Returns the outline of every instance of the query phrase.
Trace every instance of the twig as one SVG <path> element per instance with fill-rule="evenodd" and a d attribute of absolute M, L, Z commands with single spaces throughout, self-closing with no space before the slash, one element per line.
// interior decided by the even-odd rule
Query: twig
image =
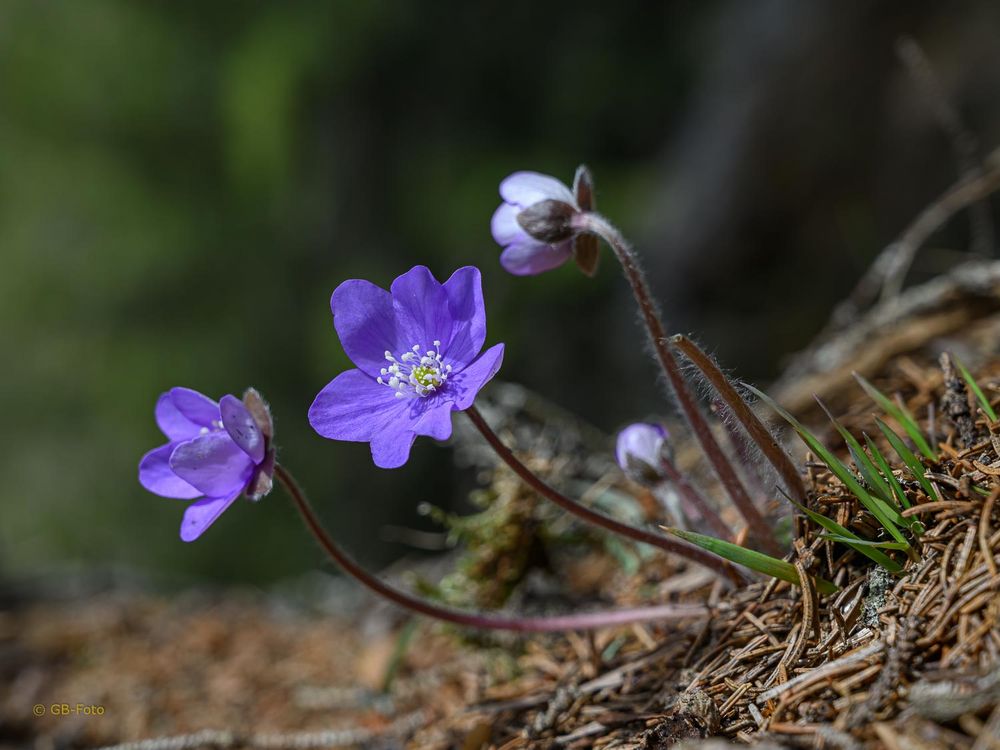
<path fill-rule="evenodd" d="M 860 649 L 828 662 L 816 669 L 799 675 L 756 696 L 755 702 L 761 704 L 778 696 L 794 687 L 825 679 L 839 673 L 847 666 L 879 653 L 884 649 L 884 643 L 878 640 Z"/>
<path fill-rule="evenodd" d="M 964 177 L 949 188 L 936 200 L 922 211 L 897 239 L 883 250 L 855 288 L 850 297 L 855 309 L 860 308 L 877 295 L 881 287 L 880 301 L 885 302 L 898 296 L 902 288 L 902 284 L 916 253 L 929 236 L 956 213 L 1000 188 L 1000 147 L 991 152 L 984 161 L 983 167 L 976 175 Z M 837 316 L 843 318 L 844 314 L 840 312 Z"/>
<path fill-rule="evenodd" d="M 995 578 L 998 574 L 998 568 L 992 551 L 989 543 L 990 533 L 990 520 L 993 508 L 1000 494 L 1000 487 L 996 487 L 987 498 L 984 505 L 981 516 L 978 531 L 980 550 L 990 571 L 991 577 Z"/>
<path fill-rule="evenodd" d="M 960 176 L 967 177 L 975 176 L 979 170 L 980 148 L 976 138 L 963 123 L 957 110 L 950 100 L 928 57 L 915 39 L 909 36 L 902 36 L 896 46 L 896 52 L 918 85 L 923 91 L 933 114 L 941 128 L 950 140 L 956 159 Z M 981 200 L 970 206 L 970 219 L 973 251 L 984 256 L 993 253 L 994 229 L 988 203 Z"/>
<path fill-rule="evenodd" d="M 419 710 L 398 718 L 386 729 L 378 732 L 361 728 L 307 732 L 246 733 L 237 731 L 208 729 L 189 734 L 141 740 L 103 747 L 98 750 L 193 750 L 197 748 L 216 748 L 223 749 L 239 747 L 258 748 L 265 750 L 306 750 L 315 748 L 352 746 L 368 742 L 384 736 L 406 734 L 420 727 L 427 719 L 425 711 Z"/>

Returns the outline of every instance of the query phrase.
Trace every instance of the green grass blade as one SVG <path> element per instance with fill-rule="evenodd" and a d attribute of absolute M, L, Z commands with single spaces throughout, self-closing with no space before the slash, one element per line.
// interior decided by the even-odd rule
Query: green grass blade
<path fill-rule="evenodd" d="M 909 508 L 910 504 L 904 490 L 892 471 L 891 467 L 887 460 L 869 436 L 866 433 L 864 436 L 869 452 L 879 467 L 881 472 L 886 478 L 899 504 L 904 508 Z"/>
<path fill-rule="evenodd" d="M 879 417 L 874 418 L 880 430 L 904 463 L 932 500 L 940 500 L 930 482 L 924 475 L 924 468 L 914 453 L 906 446 L 904 441 L 884 422 Z"/>
<path fill-rule="evenodd" d="M 927 442 L 913 417 L 906 410 L 895 403 L 858 373 L 854 373 L 855 378 L 870 397 L 889 415 L 899 422 L 919 450 L 932 462 L 937 462 L 937 456 Z"/>
<path fill-rule="evenodd" d="M 897 542 L 883 541 L 873 541 L 856 538 L 850 538 L 835 534 L 826 533 L 816 535 L 820 538 L 853 546 L 860 545 L 882 549 L 905 550 L 906 546 Z"/>
<path fill-rule="evenodd" d="M 992 423 L 997 422 L 998 417 L 985 395 L 968 370 L 960 360 L 953 356 L 953 360 L 958 368 L 963 378 L 976 397 L 984 413 Z"/>
<path fill-rule="evenodd" d="M 893 496 L 887 484 L 866 454 L 857 447 L 849 444 L 848 450 L 853 462 L 871 493 L 884 502 L 893 502 Z"/>
<path fill-rule="evenodd" d="M 798 503 L 794 503 L 798 509 L 818 525 L 835 535 L 844 538 L 844 543 L 891 572 L 896 573 L 901 572 L 902 566 L 878 550 L 864 543 L 865 541 L 849 530 L 827 517 L 808 509 Z"/>
<path fill-rule="evenodd" d="M 713 537 L 675 528 L 661 527 L 665 531 L 729 561 L 772 577 L 797 585 L 801 584 L 796 568 L 790 563 L 753 550 L 748 549 L 727 541 L 717 539 Z M 830 594 L 840 590 L 834 584 L 816 576 L 814 580 L 818 591 L 823 594 Z"/>
<path fill-rule="evenodd" d="M 898 542 L 908 543 L 891 516 L 892 511 L 886 503 L 875 498 L 863 487 L 848 467 L 844 464 L 797 420 L 767 395 L 752 386 L 747 386 L 789 422 L 814 453 L 827 465 L 830 470 L 861 503 Z"/>

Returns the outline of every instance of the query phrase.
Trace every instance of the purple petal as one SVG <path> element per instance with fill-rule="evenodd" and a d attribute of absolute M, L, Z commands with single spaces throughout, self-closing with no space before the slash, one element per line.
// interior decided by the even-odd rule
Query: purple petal
<path fill-rule="evenodd" d="M 501 255 L 500 261 L 502 266 L 509 272 L 515 275 L 534 275 L 558 267 L 567 261 L 572 256 L 572 240 L 568 240 L 557 245 L 549 245 L 529 238 L 522 242 L 517 242 L 507 247 Z"/>
<path fill-rule="evenodd" d="M 319 393 L 309 409 L 309 422 L 317 433 L 330 439 L 365 442 L 382 432 L 398 432 L 402 429 L 409 429 L 412 425 L 409 400 L 396 397 L 393 389 L 377 382 L 359 370 L 349 370 L 340 374 Z"/>
<path fill-rule="evenodd" d="M 480 270 L 470 265 L 459 269 L 444 283 L 443 287 L 448 299 L 449 309 L 453 322 L 453 331 L 445 350 L 445 360 L 460 369 L 470 363 L 481 350 L 486 338 L 486 315 L 483 297 L 481 275 Z"/>
<path fill-rule="evenodd" d="M 180 529 L 180 538 L 186 542 L 191 542 L 198 538 L 235 500 L 242 490 L 238 490 L 222 497 L 208 497 L 191 504 L 185 511 Z"/>
<path fill-rule="evenodd" d="M 170 455 L 178 446 L 178 442 L 171 442 L 150 451 L 144 455 L 139 464 L 139 481 L 145 489 L 153 493 L 164 497 L 182 499 L 191 499 L 201 496 L 203 493 L 184 480 L 177 476 L 170 467 L 169 462 Z"/>
<path fill-rule="evenodd" d="M 417 435 L 427 436 L 439 440 L 446 440 L 451 436 L 452 430 L 451 416 L 454 406 L 451 399 L 446 400 L 432 397 L 423 400 L 426 405 L 421 414 L 412 427 L 413 432 Z"/>
<path fill-rule="evenodd" d="M 660 465 L 664 441 L 667 436 L 665 429 L 660 425 L 648 423 L 636 423 L 628 426 L 619 433 L 616 443 L 616 458 L 619 465 L 627 473 L 630 469 L 630 457 L 634 460 L 638 460 L 650 467 L 653 474 L 658 474 Z"/>
<path fill-rule="evenodd" d="M 531 239 L 517 221 L 517 217 L 522 208 L 510 203 L 502 203 L 493 214 L 491 221 L 491 233 L 494 239 L 500 246 L 505 247 L 513 243 Z"/>
<path fill-rule="evenodd" d="M 190 439 L 200 434 L 201 425 L 194 423 L 182 414 L 175 405 L 171 392 L 165 392 L 159 397 L 155 409 L 155 418 L 158 426 L 167 438 L 173 441 L 178 441 Z"/>
<path fill-rule="evenodd" d="M 453 322 L 450 312 L 448 297 L 442 286 L 425 266 L 416 266 L 396 279 L 390 287 L 396 319 L 397 336 L 404 350 L 418 344 L 423 350 L 433 348 L 433 341 L 438 340 L 445 342 L 451 338 Z"/>
<path fill-rule="evenodd" d="M 576 205 L 575 198 L 570 188 L 554 177 L 530 171 L 520 171 L 510 175 L 501 182 L 499 190 L 501 197 L 507 202 L 516 204 L 524 208 L 543 200 L 552 199 L 563 201 L 572 205 Z"/>
<path fill-rule="evenodd" d="M 371 451 L 374 464 L 380 468 L 389 469 L 401 467 L 407 462 L 412 445 L 416 437 L 415 433 L 408 431 L 383 431 L 373 436 L 371 440 Z"/>
<path fill-rule="evenodd" d="M 170 456 L 170 466 L 177 475 L 210 497 L 223 497 L 243 490 L 253 473 L 254 463 L 225 431 L 217 431 L 199 437 L 179 445 Z"/>
<path fill-rule="evenodd" d="M 224 427 L 235 443 L 253 460 L 254 464 L 258 464 L 264 459 L 265 445 L 265 440 L 256 422 L 243 402 L 231 395 L 226 395 L 220 401 L 220 410 Z"/>
<path fill-rule="evenodd" d="M 334 317 L 334 325 L 346 354 L 356 366 L 373 377 L 377 377 L 381 368 L 386 367 L 385 352 L 390 351 L 394 356 L 399 356 L 401 346 L 397 340 L 392 298 L 387 291 L 365 280 L 353 279 L 339 284 L 331 298 L 331 307 Z"/>
<path fill-rule="evenodd" d="M 456 409 L 465 410 L 472 405 L 478 392 L 489 380 L 493 378 L 501 366 L 504 352 L 504 344 L 500 343 L 488 349 L 476 360 L 460 372 L 452 376 L 448 382 L 448 391 L 453 394 Z"/>
<path fill-rule="evenodd" d="M 218 404 L 203 394 L 185 387 L 176 387 L 168 391 L 176 409 L 186 418 L 200 427 L 213 427 L 212 423 L 221 419 Z"/>

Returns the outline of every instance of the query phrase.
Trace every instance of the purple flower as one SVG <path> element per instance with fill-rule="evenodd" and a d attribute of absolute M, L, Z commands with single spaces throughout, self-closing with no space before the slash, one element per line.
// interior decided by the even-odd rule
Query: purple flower
<path fill-rule="evenodd" d="M 579 233 L 574 227 L 574 216 L 593 209 L 593 187 L 589 171 L 582 165 L 577 171 L 573 190 L 554 177 L 530 171 L 515 172 L 501 182 L 499 191 L 503 201 L 492 217 L 491 230 L 494 240 L 504 248 L 500 260 L 505 269 L 514 275 L 534 275 L 559 266 L 573 256 L 584 272 L 592 276 L 596 271 L 598 247 L 596 237 Z"/>
<path fill-rule="evenodd" d="M 309 409 L 309 422 L 320 435 L 331 439 L 370 443 L 374 463 L 381 468 L 397 468 L 407 461 L 412 443 L 419 434 L 442 440 L 451 436 L 451 411 L 469 409 L 480 389 L 495 375 L 501 365 L 504 348 L 500 343 L 480 354 L 486 338 L 485 311 L 479 270 L 473 267 L 460 268 L 442 285 L 425 266 L 417 266 L 393 281 L 389 292 L 365 280 L 353 279 L 340 284 L 331 297 L 334 325 L 346 353 L 357 368 L 341 373 L 320 392 Z"/>
<path fill-rule="evenodd" d="M 658 424 L 644 423 L 636 423 L 625 428 L 617 435 L 616 456 L 618 464 L 629 477 L 641 483 L 653 484 L 663 479 L 661 463 L 666 441 L 669 436 L 666 430 Z"/>
<path fill-rule="evenodd" d="M 168 498 L 195 500 L 185 511 L 180 530 L 181 539 L 187 542 L 196 540 L 244 491 L 251 500 L 258 500 L 270 491 L 274 462 L 274 451 L 270 444 L 273 430 L 267 406 L 255 390 L 249 388 L 242 401 L 231 395 L 224 396 L 218 403 L 189 388 L 175 387 L 161 395 L 155 407 L 156 422 L 169 442 L 145 454 L 139 463 L 139 482 L 149 491 Z"/>

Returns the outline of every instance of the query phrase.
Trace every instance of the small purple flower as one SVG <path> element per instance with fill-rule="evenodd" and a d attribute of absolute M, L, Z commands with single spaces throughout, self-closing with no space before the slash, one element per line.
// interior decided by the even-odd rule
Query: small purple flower
<path fill-rule="evenodd" d="M 340 284 L 331 297 L 334 325 L 346 354 L 358 368 L 342 372 L 320 392 L 309 409 L 309 421 L 318 434 L 331 439 L 370 443 L 374 463 L 381 468 L 396 468 L 406 463 L 414 439 L 422 434 L 442 441 L 451 436 L 451 411 L 469 409 L 480 389 L 498 372 L 505 347 L 499 343 L 480 354 L 486 338 L 486 318 L 479 269 L 472 267 L 460 268 L 442 285 L 425 266 L 417 266 L 393 281 L 389 292 L 365 280 L 353 279 Z"/>
<path fill-rule="evenodd" d="M 652 484 L 662 480 L 661 462 L 669 435 L 661 425 L 648 423 L 636 423 L 625 428 L 617 435 L 616 456 L 618 464 L 629 477 L 641 483 Z"/>
<path fill-rule="evenodd" d="M 574 219 L 579 213 L 593 210 L 593 186 L 589 171 L 582 165 L 577 171 L 573 190 L 554 177 L 530 171 L 522 171 L 511 174 L 501 182 L 499 192 L 504 202 L 496 210 L 491 221 L 491 231 L 495 241 L 504 248 L 500 260 L 505 269 L 514 275 L 534 275 L 559 266 L 574 256 L 584 273 L 592 275 L 597 271 L 597 237 L 578 232 L 574 225 Z"/>
<path fill-rule="evenodd" d="M 161 395 L 155 407 L 156 422 L 169 442 L 145 454 L 139 463 L 139 482 L 149 491 L 167 498 L 195 500 L 185 511 L 180 530 L 181 539 L 187 542 L 195 540 L 245 491 L 250 500 L 258 500 L 270 491 L 274 462 L 274 451 L 270 444 L 273 430 L 267 406 L 255 390 L 249 388 L 242 401 L 231 395 L 224 396 L 218 403 L 189 388 L 175 387 Z"/>

